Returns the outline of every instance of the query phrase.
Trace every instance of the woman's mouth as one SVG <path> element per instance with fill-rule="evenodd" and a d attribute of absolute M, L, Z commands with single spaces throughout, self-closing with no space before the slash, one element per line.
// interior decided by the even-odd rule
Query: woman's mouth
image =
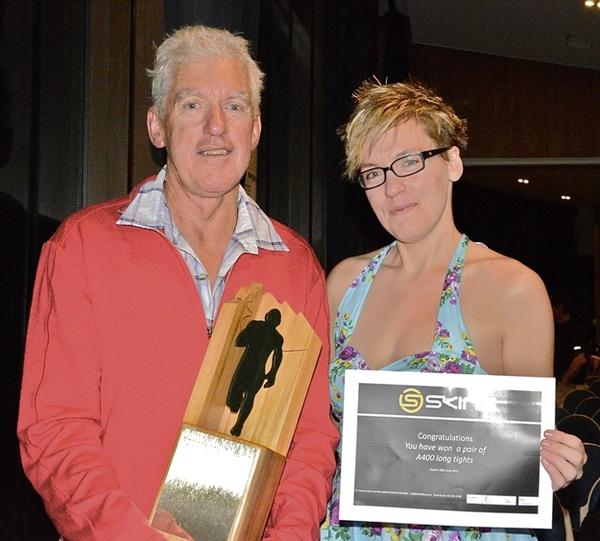
<path fill-rule="evenodd" d="M 416 207 L 417 203 L 405 203 L 403 204 L 397 205 L 393 208 L 391 209 L 390 213 L 393 215 L 402 215 L 409 212 L 411 210 Z"/>

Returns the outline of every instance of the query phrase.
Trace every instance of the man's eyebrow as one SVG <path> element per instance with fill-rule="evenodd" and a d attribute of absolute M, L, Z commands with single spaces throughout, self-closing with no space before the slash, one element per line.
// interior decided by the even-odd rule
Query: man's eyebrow
<path fill-rule="evenodd" d="M 192 96 L 196 96 L 201 97 L 202 95 L 201 91 L 191 89 L 183 89 L 179 91 L 175 95 L 174 99 L 175 101 L 179 101 L 188 97 Z"/>
<path fill-rule="evenodd" d="M 191 96 L 203 98 L 204 94 L 202 91 L 193 89 L 182 89 L 175 94 L 174 101 L 180 101 L 187 98 Z M 239 99 L 250 102 L 250 97 L 249 93 L 244 91 L 234 92 L 226 97 L 225 100 L 234 99 Z"/>
<path fill-rule="evenodd" d="M 250 101 L 250 97 L 249 93 L 242 91 L 240 92 L 235 92 L 228 97 L 227 99 L 241 99 L 246 101 Z"/>

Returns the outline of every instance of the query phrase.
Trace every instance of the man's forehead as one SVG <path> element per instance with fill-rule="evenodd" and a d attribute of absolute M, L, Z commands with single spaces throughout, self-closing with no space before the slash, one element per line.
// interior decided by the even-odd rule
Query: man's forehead
<path fill-rule="evenodd" d="M 175 68 L 171 82 L 170 92 L 179 94 L 184 91 L 207 92 L 217 91 L 221 93 L 250 95 L 250 84 L 249 75 L 245 67 L 238 59 L 227 56 L 210 56 L 205 58 L 196 58 L 181 64 Z"/>
<path fill-rule="evenodd" d="M 208 78 L 212 73 L 217 73 L 221 76 L 226 75 L 230 78 L 236 78 L 242 81 L 247 85 L 249 79 L 247 70 L 243 63 L 238 59 L 232 56 L 214 55 L 204 57 L 195 57 L 182 62 L 175 67 L 174 74 L 174 79 L 198 76 L 204 76 Z"/>

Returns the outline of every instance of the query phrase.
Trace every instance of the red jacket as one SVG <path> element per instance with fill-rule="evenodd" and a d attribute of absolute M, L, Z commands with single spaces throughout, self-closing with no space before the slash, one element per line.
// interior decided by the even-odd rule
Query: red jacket
<path fill-rule="evenodd" d="M 164 539 L 146 524 L 172 452 L 185 409 L 208 343 L 200 299 L 188 268 L 174 246 L 157 231 L 114 224 L 128 200 L 124 198 L 85 209 L 70 217 L 44 247 L 39 264 L 28 330 L 18 431 L 24 468 L 60 533 L 70 541 L 128 541 Z M 339 437 L 329 417 L 327 372 L 328 354 L 328 319 L 323 274 L 308 244 L 291 230 L 273 222 L 290 252 L 259 250 L 259 255 L 243 254 L 232 268 L 222 300 L 230 300 L 241 287 L 258 281 L 281 302 L 287 301 L 294 311 L 303 313 L 321 338 L 324 345 L 296 431 L 265 534 L 266 540 L 317 540 L 334 468 L 333 450 Z"/>

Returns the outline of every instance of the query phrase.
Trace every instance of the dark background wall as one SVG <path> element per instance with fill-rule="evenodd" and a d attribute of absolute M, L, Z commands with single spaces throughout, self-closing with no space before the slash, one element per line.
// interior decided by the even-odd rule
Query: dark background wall
<path fill-rule="evenodd" d="M 310 241 L 327 270 L 346 256 L 374 249 L 389 240 L 374 218 L 361 191 L 341 177 L 343 154 L 336 131 L 350 113 L 352 90 L 371 74 L 391 82 L 412 75 L 434 85 L 471 123 L 471 144 L 466 158 L 595 156 L 600 150 L 594 119 L 600 118 L 600 102 L 593 97 L 600 85 L 598 72 L 413 45 L 408 20 L 395 10 L 381 16 L 372 0 L 214 0 L 210 1 L 176 0 L 19 0 L 0 3 L 0 215 L 5 247 L 0 256 L 1 331 L 3 377 L 1 393 L 4 489 L 0 502 L 5 539 L 45 541 L 57 537 L 22 473 L 18 457 L 15 430 L 25 325 L 34 270 L 40 247 L 62 219 L 82 206 L 127 192 L 133 184 L 156 171 L 162 156 L 153 154 L 144 131 L 149 88 L 144 71 L 152 63 L 153 43 L 161 42 L 165 31 L 186 24 L 202 23 L 227 27 L 251 38 L 267 78 L 263 104 L 263 133 L 258 152 L 258 201 L 269 214 L 299 230 Z M 497 250 L 520 259 L 540 273 L 551 290 L 564 289 L 576 300 L 584 321 L 593 317 L 594 249 L 590 234 L 595 224 L 594 207 L 560 205 L 516 197 L 482 187 L 482 179 L 491 174 L 511 175 L 511 171 L 469 166 L 455 191 L 455 214 L 460 229 Z M 574 178 L 591 172 L 573 166 L 568 172 Z"/>

